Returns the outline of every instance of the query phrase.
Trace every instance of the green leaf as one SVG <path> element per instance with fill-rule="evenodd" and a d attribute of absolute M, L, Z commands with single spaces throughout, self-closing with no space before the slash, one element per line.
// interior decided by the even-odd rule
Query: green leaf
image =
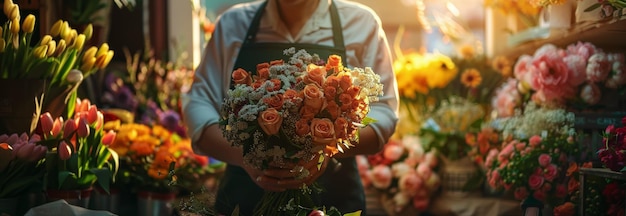
<path fill-rule="evenodd" d="M 584 12 L 589 12 L 594 10 L 600 7 L 601 5 L 600 3 L 596 3 L 592 5 L 584 10 Z"/>
<path fill-rule="evenodd" d="M 74 173 L 67 171 L 59 171 L 58 174 L 58 179 L 59 185 L 58 183 L 59 190 L 64 183 L 68 177 L 73 176 L 71 177 L 76 178 L 76 175 Z"/>
<path fill-rule="evenodd" d="M 350 213 L 347 213 L 343 215 L 345 216 L 360 216 L 362 211 L 360 210 Z"/>
<path fill-rule="evenodd" d="M 107 168 L 96 168 L 92 169 L 87 170 L 94 174 L 97 178 L 97 183 L 105 192 L 109 193 L 110 184 L 112 176 L 112 171 Z"/>
<path fill-rule="evenodd" d="M 366 125 L 377 122 L 377 120 L 366 116 L 362 121 L 361 123 L 364 125 Z"/>

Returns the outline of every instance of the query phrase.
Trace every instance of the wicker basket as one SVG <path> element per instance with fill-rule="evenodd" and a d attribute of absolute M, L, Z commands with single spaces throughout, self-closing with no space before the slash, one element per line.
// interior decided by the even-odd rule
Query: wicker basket
<path fill-rule="evenodd" d="M 442 195 L 444 196 L 457 197 L 464 197 L 470 194 L 472 191 L 465 190 L 465 187 L 475 174 L 478 170 L 474 162 L 468 157 L 464 157 L 460 159 L 456 160 L 450 160 L 446 157 L 442 157 L 442 166 L 440 170 Z"/>

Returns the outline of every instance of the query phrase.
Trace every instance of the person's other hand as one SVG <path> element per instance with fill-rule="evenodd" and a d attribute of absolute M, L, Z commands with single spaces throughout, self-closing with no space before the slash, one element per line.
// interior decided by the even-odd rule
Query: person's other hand
<path fill-rule="evenodd" d="M 323 154 L 319 154 L 310 160 L 304 161 L 297 164 L 284 164 L 280 165 L 274 164 L 267 169 L 262 171 L 251 167 L 244 167 L 252 179 L 258 186 L 267 191 L 280 192 L 289 189 L 296 189 L 300 188 L 304 185 L 310 185 L 323 174 L 330 159 Z"/>

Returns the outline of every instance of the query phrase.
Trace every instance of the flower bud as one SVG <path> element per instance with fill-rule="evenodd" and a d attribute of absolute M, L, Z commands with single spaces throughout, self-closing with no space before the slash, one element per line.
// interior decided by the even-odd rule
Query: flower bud
<path fill-rule="evenodd" d="M 96 63 L 96 59 L 95 57 L 91 57 L 91 58 L 86 59 L 86 61 L 83 61 L 81 67 L 80 66 L 81 71 L 85 71 L 83 72 L 88 73 L 94 68 L 95 61 Z"/>
<path fill-rule="evenodd" d="M 76 30 L 74 29 L 70 29 L 68 34 L 64 35 L 66 36 L 62 38 L 65 39 L 67 44 L 71 47 L 75 47 L 76 43 L 76 40 L 78 35 Z"/>
<path fill-rule="evenodd" d="M 11 33 L 13 33 L 15 35 L 19 34 L 20 26 L 19 20 L 17 19 L 13 19 L 10 24 L 10 29 Z M 17 36 L 16 37 L 17 39 Z"/>
<path fill-rule="evenodd" d="M 86 40 L 90 40 L 93 34 L 93 26 L 90 22 L 85 28 L 82 34 L 86 36 L 85 37 Z"/>
<path fill-rule="evenodd" d="M 11 10 L 10 15 L 7 17 L 14 22 L 19 22 L 20 18 L 20 16 L 19 5 L 15 4 L 13 4 Z"/>
<path fill-rule="evenodd" d="M 46 56 L 51 57 L 55 53 L 56 49 L 56 41 L 52 40 L 48 43 L 48 49 L 46 55 Z"/>
<path fill-rule="evenodd" d="M 23 32 L 27 33 L 31 33 L 34 31 L 35 21 L 35 16 L 31 14 L 29 14 L 25 19 L 22 24 L 22 28 Z"/>
<path fill-rule="evenodd" d="M 54 56 L 59 56 L 64 52 L 66 47 L 66 43 L 65 40 L 61 39 L 60 41 L 59 39 L 58 46 L 57 44 L 56 50 L 54 54 Z"/>
<path fill-rule="evenodd" d="M 110 130 L 105 134 L 104 135 L 102 139 L 102 144 L 107 146 L 111 144 L 112 144 L 116 137 L 116 132 L 114 130 Z"/>
<path fill-rule="evenodd" d="M 57 137 L 61 132 L 62 128 L 64 124 L 64 122 L 63 117 L 58 117 L 58 118 L 54 120 L 53 126 L 51 132 L 50 130 L 50 135 L 53 137 Z"/>
<path fill-rule="evenodd" d="M 4 14 L 8 17 L 10 16 L 11 12 L 11 10 L 14 4 L 12 0 L 4 0 L 3 9 Z"/>
<path fill-rule="evenodd" d="M 88 110 L 87 113 L 88 113 L 87 118 L 89 124 L 92 125 L 98 120 L 98 110 L 96 105 L 91 105 Z"/>
<path fill-rule="evenodd" d="M 76 41 L 74 43 L 74 48 L 78 50 L 82 50 L 83 47 L 85 42 L 86 36 L 84 34 L 80 34 L 76 37 Z"/>
<path fill-rule="evenodd" d="M 53 127 L 54 121 L 54 120 L 49 112 L 43 113 L 45 114 L 40 115 L 40 123 L 43 134 L 48 135 L 51 133 Z"/>
<path fill-rule="evenodd" d="M 48 48 L 48 46 L 46 45 L 41 45 L 37 47 L 33 50 L 33 56 L 38 59 L 42 59 L 42 58 L 46 57 L 47 52 Z"/>
<path fill-rule="evenodd" d="M 95 57 L 95 55 L 98 50 L 95 46 L 93 46 L 91 47 L 84 52 L 83 56 L 82 61 L 85 62 L 90 58 Z"/>
<path fill-rule="evenodd" d="M 98 131 L 102 129 L 104 122 L 104 116 L 102 112 L 98 111 L 97 113 L 97 117 L 98 117 L 95 123 L 95 129 Z"/>
<path fill-rule="evenodd" d="M 15 150 L 17 151 L 16 156 L 17 158 L 22 159 L 28 161 L 29 156 L 32 154 L 34 149 L 35 145 L 30 143 L 25 143 L 18 149 Z"/>
<path fill-rule="evenodd" d="M 66 40 L 67 44 L 69 45 L 72 43 L 66 39 L 65 38 L 70 34 L 71 30 L 71 29 L 68 22 L 67 21 L 63 21 L 63 23 L 61 25 L 59 32 L 59 37 Z"/>
<path fill-rule="evenodd" d="M 52 36 L 48 35 L 44 35 L 42 39 L 41 40 L 39 45 L 45 45 L 49 44 L 50 41 L 52 41 Z"/>
<path fill-rule="evenodd" d="M 0 53 L 4 52 L 4 50 L 6 46 L 6 41 L 2 38 L 0 38 Z"/>
<path fill-rule="evenodd" d="M 86 119 L 84 118 L 82 118 L 78 121 L 77 132 L 78 137 L 82 137 L 83 138 L 89 136 L 90 132 L 90 130 Z"/>
<path fill-rule="evenodd" d="M 13 148 L 7 143 L 0 143 L 0 173 L 4 171 L 9 164 L 13 159 Z"/>
<path fill-rule="evenodd" d="M 97 59 L 99 57 L 107 54 L 109 50 L 109 46 L 108 43 L 103 43 L 100 47 L 95 55 Z"/>
<path fill-rule="evenodd" d="M 63 20 L 57 20 L 52 26 L 50 30 L 50 35 L 53 37 L 55 37 L 59 35 L 63 26 Z"/>
<path fill-rule="evenodd" d="M 72 150 L 68 144 L 64 141 L 61 141 L 58 147 L 58 151 L 59 157 L 61 160 L 67 160 L 71 157 L 72 151 Z"/>
<path fill-rule="evenodd" d="M 63 133 L 64 138 L 70 138 L 76 130 L 77 126 L 77 124 L 76 120 L 72 119 L 68 119 L 65 123 Z"/>
<path fill-rule="evenodd" d="M 114 51 L 113 50 L 109 50 L 107 53 L 106 58 L 100 68 L 101 69 L 103 69 L 108 66 L 108 65 L 112 59 L 114 55 Z"/>
<path fill-rule="evenodd" d="M 67 76 L 66 79 L 67 82 L 70 83 L 74 84 L 79 83 L 84 79 L 84 77 L 81 71 L 77 69 L 73 69 L 69 71 Z"/>

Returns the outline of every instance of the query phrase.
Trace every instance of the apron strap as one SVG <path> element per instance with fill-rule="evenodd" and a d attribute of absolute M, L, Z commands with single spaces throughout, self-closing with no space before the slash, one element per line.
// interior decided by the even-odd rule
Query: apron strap
<path fill-rule="evenodd" d="M 341 22 L 340 20 L 338 11 L 334 2 L 331 2 L 330 8 L 330 12 L 333 31 L 333 40 L 335 48 L 345 48 L 343 34 L 341 26 Z M 259 8 L 255 14 L 246 35 L 243 45 L 254 43 L 256 38 L 256 34 L 257 34 L 261 18 L 262 15 L 267 5 L 267 1 L 264 1 Z"/>

